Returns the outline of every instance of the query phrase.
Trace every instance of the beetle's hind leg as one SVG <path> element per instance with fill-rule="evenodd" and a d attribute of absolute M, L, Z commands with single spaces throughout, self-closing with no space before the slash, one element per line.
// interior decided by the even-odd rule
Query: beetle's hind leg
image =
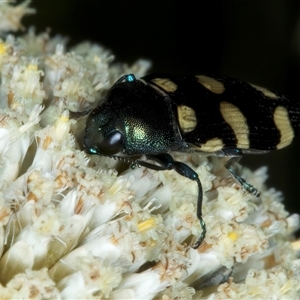
<path fill-rule="evenodd" d="M 171 155 L 164 153 L 165 154 L 151 155 L 147 155 L 147 158 L 155 161 L 160 165 L 155 165 L 147 162 L 138 160 L 135 163 L 148 168 L 156 170 L 169 170 L 173 169 L 174 170 L 181 175 L 187 178 L 196 182 L 198 187 L 197 209 L 196 213 L 199 220 L 202 231 L 202 233 L 193 246 L 194 250 L 198 248 L 204 239 L 206 234 L 206 226 L 204 221 L 202 217 L 202 205 L 203 195 L 202 186 L 199 178 L 197 173 L 187 165 L 179 161 L 175 161 Z"/>
<path fill-rule="evenodd" d="M 244 179 L 235 172 L 232 167 L 234 164 L 239 162 L 243 155 L 241 150 L 239 149 L 224 149 L 222 150 L 217 152 L 216 155 L 219 156 L 230 156 L 231 158 L 225 163 L 225 167 L 231 174 L 239 183 L 243 188 L 243 189 L 252 194 L 255 196 L 259 197 L 260 195 L 260 191 L 256 189 L 253 185 L 250 184 Z"/>

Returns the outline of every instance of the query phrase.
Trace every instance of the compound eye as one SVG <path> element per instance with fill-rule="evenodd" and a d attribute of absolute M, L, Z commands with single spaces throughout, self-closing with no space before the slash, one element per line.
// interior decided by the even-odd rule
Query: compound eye
<path fill-rule="evenodd" d="M 109 155 L 115 154 L 123 150 L 123 139 L 121 133 L 117 131 L 115 131 L 106 136 L 106 137 L 98 146 L 99 150 L 104 154 Z"/>

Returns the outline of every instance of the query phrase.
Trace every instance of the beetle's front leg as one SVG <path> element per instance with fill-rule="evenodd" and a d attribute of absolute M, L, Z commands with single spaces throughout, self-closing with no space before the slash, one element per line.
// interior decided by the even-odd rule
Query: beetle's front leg
<path fill-rule="evenodd" d="M 77 120 L 82 118 L 86 116 L 90 113 L 92 109 L 87 109 L 89 110 L 85 110 L 80 112 L 76 112 L 70 111 L 70 118 Z"/>
<path fill-rule="evenodd" d="M 166 154 L 151 155 L 147 155 L 147 158 L 155 161 L 161 165 L 156 165 L 143 161 L 139 160 L 135 162 L 140 165 L 151 169 L 158 170 L 169 170 L 173 169 L 181 175 L 187 178 L 196 182 L 198 187 L 197 210 L 196 214 L 200 222 L 200 227 L 201 225 L 202 232 L 200 236 L 195 243 L 193 247 L 195 249 L 197 249 L 205 238 L 206 230 L 206 226 L 204 221 L 202 217 L 202 205 L 203 195 L 202 186 L 199 178 L 197 173 L 187 165 L 183 163 L 178 161 L 174 161 L 171 155 L 164 153 Z"/>
<path fill-rule="evenodd" d="M 230 156 L 231 158 L 225 163 L 225 167 L 231 174 L 239 183 L 243 188 L 243 189 L 257 197 L 260 195 L 260 191 L 259 191 L 252 185 L 247 182 L 247 181 L 237 174 L 235 172 L 232 167 L 234 164 L 239 162 L 243 155 L 241 150 L 240 149 L 236 149 L 232 148 L 234 149 L 224 149 L 215 153 L 219 156 Z"/>

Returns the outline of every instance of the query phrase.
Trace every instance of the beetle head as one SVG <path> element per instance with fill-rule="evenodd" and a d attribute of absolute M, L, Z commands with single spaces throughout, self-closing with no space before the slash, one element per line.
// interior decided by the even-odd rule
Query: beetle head
<path fill-rule="evenodd" d="M 109 156 L 121 152 L 123 149 L 123 135 L 118 129 L 116 122 L 118 119 L 113 109 L 112 109 L 104 103 L 103 105 L 99 106 L 92 111 L 87 119 L 84 139 L 83 142 L 86 152 L 90 154 L 95 154 Z"/>

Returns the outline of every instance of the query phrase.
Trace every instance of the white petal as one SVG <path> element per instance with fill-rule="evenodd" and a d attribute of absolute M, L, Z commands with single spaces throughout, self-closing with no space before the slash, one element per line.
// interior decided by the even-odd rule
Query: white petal
<path fill-rule="evenodd" d="M 0 264 L 0 278 L 2 283 L 6 283 L 15 275 L 19 273 L 23 273 L 27 268 L 32 268 L 34 261 L 34 255 L 31 246 L 26 243 L 22 241 L 19 241 L 9 248 L 8 250 L 1 259 Z"/>

